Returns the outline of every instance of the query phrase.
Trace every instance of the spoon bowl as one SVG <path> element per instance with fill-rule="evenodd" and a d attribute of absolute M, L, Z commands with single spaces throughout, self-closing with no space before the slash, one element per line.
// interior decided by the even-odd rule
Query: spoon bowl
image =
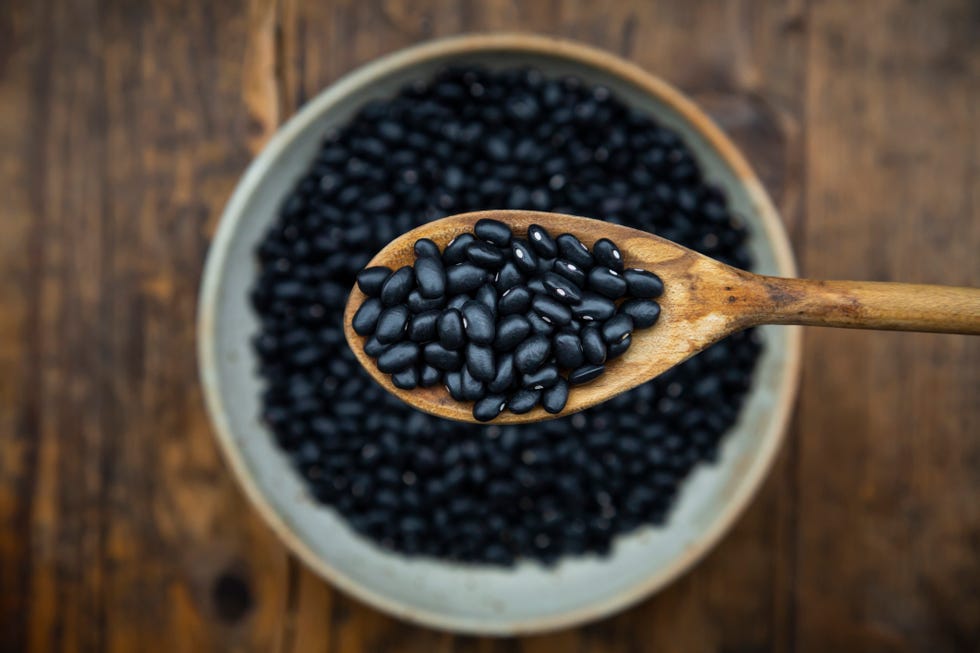
<path fill-rule="evenodd" d="M 414 243 L 421 238 L 431 239 L 443 250 L 459 234 L 472 232 L 479 219 L 491 219 L 506 223 L 515 234 L 526 235 L 529 225 L 540 224 L 552 234 L 572 233 L 590 249 L 602 237 L 615 241 L 623 254 L 625 267 L 649 270 L 664 280 L 664 293 L 658 299 L 662 315 L 652 328 L 635 331 L 630 348 L 620 357 L 608 363 L 606 373 L 589 383 L 573 387 L 561 416 L 581 411 L 640 385 L 736 331 L 763 324 L 789 324 L 963 333 L 980 333 L 980 289 L 873 282 L 818 281 L 769 277 L 740 270 L 648 232 L 592 219 L 561 214 L 518 210 L 492 210 L 455 215 L 425 224 L 393 240 L 372 259 L 367 267 L 382 266 L 395 270 L 415 263 Z M 443 418 L 473 422 L 472 403 L 456 401 L 442 385 L 408 390 L 398 388 L 364 351 L 365 337 L 357 334 L 352 327 L 353 316 L 367 297 L 356 285 L 349 296 L 344 316 L 345 336 L 360 363 L 383 388 L 416 408 Z M 539 406 L 524 414 L 502 412 L 493 422 L 505 424 L 534 422 L 558 417 Z"/>

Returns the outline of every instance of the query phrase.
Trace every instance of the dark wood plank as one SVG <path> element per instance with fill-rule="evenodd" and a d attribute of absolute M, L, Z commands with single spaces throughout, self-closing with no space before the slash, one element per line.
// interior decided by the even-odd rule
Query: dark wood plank
<path fill-rule="evenodd" d="M 975 651 L 980 638 L 980 526 L 978 461 L 980 457 L 980 340 L 961 336 L 862 333 L 814 329 L 808 332 L 805 385 L 800 406 L 798 637 L 800 651 Z M 816 276 L 980 285 L 980 222 L 977 218 L 980 84 L 980 8 L 975 2 L 813 3 L 809 25 L 806 271 Z"/>

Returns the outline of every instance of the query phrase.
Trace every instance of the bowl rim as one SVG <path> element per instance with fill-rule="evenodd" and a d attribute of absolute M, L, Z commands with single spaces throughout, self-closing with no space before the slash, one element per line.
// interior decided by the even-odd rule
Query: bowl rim
<path fill-rule="evenodd" d="M 198 365 L 206 406 L 220 450 L 250 502 L 285 545 L 312 570 L 348 594 L 387 613 L 416 624 L 459 633 L 479 635 L 512 636 L 557 630 L 602 618 L 639 602 L 684 574 L 711 550 L 741 515 L 767 475 L 785 436 L 800 382 L 802 335 L 800 327 L 788 327 L 783 366 L 787 380 L 777 399 L 757 450 L 724 508 L 695 543 L 658 575 L 650 576 L 603 601 L 544 617 L 492 621 L 451 615 L 406 604 L 366 588 L 316 554 L 286 523 L 256 484 L 234 438 L 221 396 L 215 328 L 218 300 L 231 243 L 249 199 L 266 172 L 268 162 L 274 161 L 310 123 L 316 121 L 323 111 L 348 94 L 392 72 L 430 60 L 490 51 L 523 52 L 561 58 L 596 68 L 624 80 L 667 105 L 690 124 L 737 176 L 756 210 L 781 276 L 796 276 L 796 265 L 785 229 L 772 202 L 750 165 L 726 135 L 694 102 L 670 84 L 621 57 L 595 47 L 562 38 L 522 33 L 473 33 L 435 39 L 401 49 L 357 67 L 321 91 L 275 132 L 248 166 L 227 203 L 208 251 L 199 294 L 197 327 Z"/>

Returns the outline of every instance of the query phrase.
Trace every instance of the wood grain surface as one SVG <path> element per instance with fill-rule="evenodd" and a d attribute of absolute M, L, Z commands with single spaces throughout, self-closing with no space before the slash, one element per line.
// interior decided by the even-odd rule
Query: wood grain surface
<path fill-rule="evenodd" d="M 634 1 L 238 0 L 211 2 L 94 0 L 0 0 L 0 651 L 460 651 L 529 653 L 639 651 L 976 651 L 980 635 L 980 338 L 812 329 L 807 332 L 802 393 L 788 446 L 751 508 L 707 560 L 662 593 L 618 616 L 579 629 L 520 640 L 461 638 L 400 623 L 335 591 L 295 561 L 251 510 L 218 455 L 202 405 L 194 357 L 195 300 L 203 259 L 221 207 L 250 158 L 286 116 L 340 74 L 381 54 L 432 37 L 474 30 L 518 29 L 567 36 L 617 52 L 672 82 L 698 100 L 747 153 L 780 207 L 805 275 L 980 286 L 980 5 L 971 0 L 898 0 Z"/>

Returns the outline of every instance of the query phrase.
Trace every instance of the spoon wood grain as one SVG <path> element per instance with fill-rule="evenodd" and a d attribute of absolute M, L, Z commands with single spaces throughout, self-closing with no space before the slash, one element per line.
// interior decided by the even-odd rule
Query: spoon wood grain
<path fill-rule="evenodd" d="M 592 219 L 544 212 L 499 210 L 460 214 L 425 224 L 393 240 L 368 263 L 393 269 L 414 264 L 414 243 L 421 238 L 431 239 L 442 249 L 460 233 L 471 232 L 476 222 L 484 217 L 502 221 L 523 237 L 531 224 L 540 224 L 554 236 L 571 232 L 590 248 L 601 238 L 611 238 L 622 251 L 626 268 L 648 269 L 662 278 L 666 290 L 658 300 L 662 316 L 653 327 L 633 332 L 633 344 L 624 355 L 607 364 L 607 372 L 591 383 L 572 387 L 562 416 L 583 410 L 646 382 L 734 332 L 764 324 L 780 324 L 972 334 L 980 334 L 980 289 L 882 282 L 832 281 L 769 277 L 737 269 L 647 232 Z M 453 400 L 443 386 L 406 390 L 398 389 L 363 350 L 365 338 L 355 333 L 350 322 L 366 296 L 355 286 L 349 297 L 344 316 L 344 335 L 361 364 L 380 385 L 412 406 L 439 417 L 473 422 L 472 403 Z M 538 407 L 523 415 L 502 412 L 492 423 L 526 423 L 558 417 Z"/>

